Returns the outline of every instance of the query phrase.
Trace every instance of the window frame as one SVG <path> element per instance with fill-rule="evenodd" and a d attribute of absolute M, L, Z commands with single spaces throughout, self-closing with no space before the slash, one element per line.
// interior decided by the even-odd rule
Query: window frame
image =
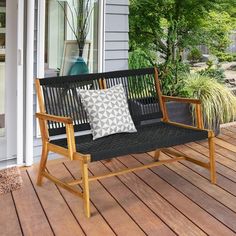
<path fill-rule="evenodd" d="M 36 64 L 36 77 L 39 78 L 44 78 L 44 74 L 45 70 L 44 71 L 45 62 L 44 58 L 45 52 L 45 25 L 46 15 L 45 8 L 46 0 L 41 0 L 39 1 L 38 2 L 38 6 L 37 27 L 37 32 L 36 39 L 37 37 Z M 99 3 L 98 10 L 99 14 L 98 15 L 98 72 L 103 72 L 104 70 L 105 62 L 104 64 L 105 44 L 105 0 L 98 0 L 98 5 Z M 40 138 L 40 131 L 38 123 L 36 121 L 36 138 Z M 37 103 L 36 101 L 37 107 L 37 111 L 39 111 L 38 101 Z"/>

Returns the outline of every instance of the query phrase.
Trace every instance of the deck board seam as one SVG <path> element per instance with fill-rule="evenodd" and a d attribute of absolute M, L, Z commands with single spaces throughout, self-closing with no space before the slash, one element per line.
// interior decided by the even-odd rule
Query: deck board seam
<path fill-rule="evenodd" d="M 223 157 L 231 161 L 235 162 L 236 165 L 236 160 L 233 159 L 225 156 L 219 151 L 218 152 L 216 148 L 215 151 L 215 152 L 222 157 Z M 228 166 L 219 162 L 216 157 L 216 162 L 221 165 L 226 167 L 235 172 L 236 172 L 236 170 L 235 170 Z M 189 147 L 193 150 L 207 157 L 208 157 L 207 155 L 203 154 L 197 150 L 196 150 L 191 147 L 187 145 L 185 146 Z M 206 146 L 202 145 L 202 143 L 200 142 L 195 142 L 205 148 L 207 148 Z M 216 147 L 220 147 L 225 149 L 229 151 L 230 151 L 230 150 L 220 146 L 216 144 L 215 145 Z"/>
<path fill-rule="evenodd" d="M 40 198 L 36 190 L 34 184 L 33 186 L 33 181 L 30 176 L 27 170 L 26 169 L 26 173 L 29 179 L 33 189 L 35 193 L 40 205 L 45 216 L 51 230 L 53 235 L 56 236 L 55 232 L 54 231 L 50 221 L 47 215 L 42 203 Z"/>
<path fill-rule="evenodd" d="M 59 193 L 67 206 L 69 210 L 73 216 L 75 220 L 78 224 L 85 236 L 86 235 L 87 235 L 80 223 L 79 221 L 72 210 L 67 201 L 62 193 L 60 188 L 55 184 L 54 184 Z M 51 172 L 47 169 L 47 170 L 49 173 Z"/>
<path fill-rule="evenodd" d="M 219 165 L 231 170 L 231 171 L 235 172 L 235 176 L 236 174 L 236 170 L 230 168 L 230 167 L 223 164 L 217 161 L 216 160 L 217 165 Z M 205 157 L 209 160 L 208 156 L 198 151 L 187 145 L 184 145 L 187 147 L 200 154 Z M 228 179 L 234 183 L 236 183 L 236 181 L 232 179 L 231 179 L 223 174 L 218 172 L 216 173 Z M 178 150 L 174 147 L 173 148 L 179 152 L 184 154 L 184 153 Z M 183 164 L 182 161 L 181 164 Z M 185 165 L 184 165 L 184 166 L 188 167 Z M 205 176 L 204 178 L 206 178 Z"/>
<path fill-rule="evenodd" d="M 114 230 L 110 224 L 107 220 L 103 215 L 99 209 L 98 209 L 96 205 L 92 200 L 90 197 L 90 201 L 98 212 L 102 218 L 114 234 L 114 235 L 118 236 L 118 235 Z M 65 167 L 72 177 L 74 179 L 76 179 L 72 172 L 70 170 L 64 162 L 62 162 Z"/>
<path fill-rule="evenodd" d="M 234 230 L 231 228 L 226 224 L 220 220 L 214 215 L 210 212 L 203 208 L 200 204 L 196 202 L 183 192 L 177 188 L 172 184 L 168 182 L 162 177 L 151 169 L 149 169 L 150 171 L 159 177 L 164 181 L 175 189 L 180 193 L 182 194 L 192 202 L 198 206 L 203 210 L 213 217 L 214 218 L 220 223 L 227 227 L 230 230 L 235 233 L 236 233 L 236 230 Z M 189 181 L 185 179 L 185 178 L 174 171 L 166 166 L 164 166 L 168 169 L 172 172 L 173 172 L 177 175 L 184 179 L 188 182 L 189 182 Z M 201 192 L 203 192 L 209 196 L 211 198 L 212 198 L 211 196 L 200 189 L 198 187 L 194 186 L 194 187 L 198 188 Z M 140 162 L 137 158 L 133 156 L 136 160 L 142 164 L 142 162 Z M 190 184 L 192 185 L 191 181 Z"/>
<path fill-rule="evenodd" d="M 179 163 L 180 163 L 187 168 L 199 175 L 203 178 L 209 181 L 209 178 L 205 177 L 205 176 L 194 169 L 193 169 L 184 163 L 184 161 L 180 161 Z M 223 178 L 224 178 L 233 183 L 236 184 L 236 181 L 233 180 L 229 178 L 221 173 L 217 172 L 218 177 L 219 175 Z M 236 197 L 236 194 L 234 194 L 228 190 L 223 188 L 221 185 L 217 184 L 216 185 L 216 186 L 227 192 L 231 195 L 235 197 Z M 179 152 L 184 154 L 184 153 L 174 148 L 176 150 Z"/>
<path fill-rule="evenodd" d="M 187 216 L 176 207 L 168 200 L 164 197 L 151 186 L 144 180 L 140 177 L 134 172 L 132 172 L 135 176 L 141 180 L 141 182 L 143 182 L 145 184 L 155 192 L 169 204 L 173 207 L 181 214 L 185 217 L 191 222 L 199 229 L 207 235 L 209 235 L 206 232 L 193 221 Z M 123 165 L 126 167 L 128 167 L 125 164 L 118 159 L 116 160 L 118 161 Z M 131 156 L 133 157 L 132 154 Z M 165 182 L 168 184 L 166 181 Z"/>
<path fill-rule="evenodd" d="M 22 227 L 20 218 L 17 208 L 14 197 L 12 192 L 11 191 L 11 195 L 13 202 L 15 211 L 19 225 L 21 232 L 23 236 L 25 235 Z"/>
<path fill-rule="evenodd" d="M 117 200 L 109 191 L 104 185 L 101 180 L 97 180 L 106 191 L 115 201 L 124 211 L 131 219 L 138 227 L 145 235 L 148 235 L 140 226 L 135 220 L 127 211 Z M 93 172 L 89 169 L 89 172 L 94 176 Z"/>
<path fill-rule="evenodd" d="M 133 194 L 148 208 L 154 215 L 160 219 L 160 221 L 164 223 L 174 234 L 178 235 L 164 220 L 160 218 L 158 214 L 145 203 L 138 195 L 123 182 L 119 177 L 120 176 L 113 176 L 119 181 L 127 188 L 128 188 L 131 193 L 132 191 L 132 195 Z M 101 161 L 102 165 L 103 165 L 110 171 L 109 167 L 108 167 L 102 162 Z"/>
<path fill-rule="evenodd" d="M 214 199 L 221 204 L 227 208 L 231 211 L 236 214 L 236 211 L 235 211 L 221 202 L 217 199 L 206 192 L 199 187 L 197 186 L 193 183 L 188 180 L 184 177 L 180 175 L 176 172 L 174 170 L 174 172 L 186 180 L 191 184 L 201 190 L 212 198 Z M 195 174 L 199 175 L 200 177 L 202 176 L 198 173 Z M 169 170 L 170 168 L 169 167 L 165 165 Z M 167 155 L 170 157 L 172 157 L 170 155 L 166 154 Z M 180 164 L 182 164 L 181 162 Z"/>

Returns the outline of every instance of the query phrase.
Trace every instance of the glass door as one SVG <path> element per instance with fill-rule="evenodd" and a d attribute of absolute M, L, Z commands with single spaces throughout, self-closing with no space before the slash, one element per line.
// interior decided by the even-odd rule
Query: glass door
<path fill-rule="evenodd" d="M 6 99 L 5 86 L 5 63 L 6 49 L 5 51 L 6 45 L 6 0 L 1 0 L 0 3 L 0 160 L 5 159 L 6 157 L 6 147 L 7 147 L 6 143 L 6 139 L 5 114 L 5 103 Z"/>
<path fill-rule="evenodd" d="M 0 169 L 2 166 L 2 162 L 8 165 L 16 163 L 17 153 L 17 142 L 19 133 L 17 129 L 18 126 L 17 123 L 19 119 L 18 106 L 19 94 L 23 94 L 18 90 L 19 76 L 18 77 L 19 68 L 18 64 L 21 61 L 18 54 L 19 47 L 18 46 L 18 13 L 20 4 L 19 3 L 23 1 L 16 1 L 0 0 Z M 23 110 L 23 107 L 20 108 Z"/>

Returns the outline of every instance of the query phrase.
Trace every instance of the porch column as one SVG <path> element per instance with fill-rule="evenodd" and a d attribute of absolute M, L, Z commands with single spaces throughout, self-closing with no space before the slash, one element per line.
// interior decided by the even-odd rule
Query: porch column
<path fill-rule="evenodd" d="M 34 70 L 33 72 L 34 64 L 34 26 L 35 1 L 33 0 L 28 0 L 27 3 L 27 34 L 26 38 L 27 42 L 26 51 L 26 123 L 25 152 L 25 166 L 29 166 L 33 164 L 33 94 L 34 74 Z"/>

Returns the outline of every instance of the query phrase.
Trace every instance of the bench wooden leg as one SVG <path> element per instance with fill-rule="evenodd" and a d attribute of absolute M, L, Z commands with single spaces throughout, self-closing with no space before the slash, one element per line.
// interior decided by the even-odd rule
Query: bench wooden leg
<path fill-rule="evenodd" d="M 209 150 L 210 166 L 210 172 L 211 182 L 212 184 L 216 184 L 216 174 L 215 159 L 215 150 L 214 137 L 210 137 L 208 138 Z"/>
<path fill-rule="evenodd" d="M 159 161 L 160 153 L 161 152 L 158 148 L 155 152 L 153 157 L 154 161 Z"/>
<path fill-rule="evenodd" d="M 45 169 L 47 161 L 48 155 L 48 146 L 46 142 L 44 145 L 43 143 L 42 152 L 39 168 L 37 181 L 37 185 L 41 186 L 42 184 L 42 180 L 43 176 L 42 173 Z"/>
<path fill-rule="evenodd" d="M 88 172 L 88 164 L 83 162 L 83 160 L 81 164 L 82 181 L 83 195 L 84 207 L 84 211 L 87 218 L 90 218 L 90 198 L 89 189 Z"/>

